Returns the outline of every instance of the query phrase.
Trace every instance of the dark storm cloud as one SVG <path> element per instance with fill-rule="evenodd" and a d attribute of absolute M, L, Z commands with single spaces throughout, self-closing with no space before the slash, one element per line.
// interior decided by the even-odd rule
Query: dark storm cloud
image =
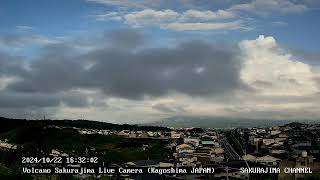
<path fill-rule="evenodd" d="M 120 30 L 105 33 L 104 35 L 104 39 L 107 41 L 112 42 L 108 45 L 110 46 L 120 48 L 133 48 L 141 46 L 145 41 L 143 34 L 140 33 L 140 32 L 127 29 L 118 29 Z"/>
<path fill-rule="evenodd" d="M 137 50 L 134 48 L 144 43 L 145 39 L 140 33 L 132 30 L 122 30 L 106 33 L 109 37 L 101 39 L 97 39 L 97 44 L 103 44 L 106 39 L 108 39 L 107 45 L 97 47 L 85 54 L 77 52 L 70 44 L 56 44 L 48 46 L 40 51 L 37 58 L 29 62 L 27 70 L 21 68 L 19 64 L 11 65 L 9 62 L 2 59 L 0 61 L 4 66 L 9 66 L 15 71 L 14 75 L 19 77 L 17 81 L 9 85 L 5 91 L 13 94 L 7 97 L 1 96 L 3 102 L 7 102 L 13 106 L 55 106 L 62 102 L 72 106 L 79 106 L 86 105 L 85 100 L 76 101 L 77 98 L 68 98 L 68 94 L 62 97 L 54 95 L 57 94 L 80 88 L 101 90 L 106 96 L 114 96 L 132 99 L 138 99 L 146 96 L 157 97 L 173 92 L 183 93 L 192 96 L 209 96 L 232 92 L 233 90 L 241 87 L 242 83 L 239 78 L 240 62 L 237 58 L 237 48 L 232 46 L 217 44 L 211 44 L 201 41 L 195 41 L 182 43 L 172 48 L 144 48 Z M 111 48 L 110 44 L 116 45 Z M 38 94 L 46 94 L 43 96 Z"/>
<path fill-rule="evenodd" d="M 5 92 L 1 92 L 0 95 L 0 108 L 13 108 L 34 107 L 39 107 L 37 108 L 46 107 L 52 107 L 59 106 L 61 102 L 62 103 L 72 107 L 82 107 L 88 105 L 86 98 L 78 95 L 74 95 L 70 94 L 69 95 L 59 94 L 36 93 L 19 93 Z"/>
<path fill-rule="evenodd" d="M 30 69 L 26 75 L 20 78 L 17 82 L 7 87 L 11 90 L 30 93 L 37 92 L 54 92 L 65 91 L 70 89 L 75 88 L 81 84 L 86 81 L 85 76 L 85 72 L 83 64 L 72 57 L 67 56 L 67 57 L 60 54 L 50 56 L 46 55 L 39 59 L 33 60 L 30 64 Z"/>
<path fill-rule="evenodd" d="M 213 95 L 217 93 L 230 92 L 241 85 L 239 78 L 239 70 L 240 64 L 236 59 L 233 50 L 209 44 L 200 41 L 198 42 L 190 42 L 181 44 L 174 48 L 160 48 L 146 49 L 136 52 L 111 51 L 106 49 L 90 53 L 87 58 L 96 63 L 89 69 L 88 74 L 91 78 L 94 85 L 101 88 L 108 94 L 130 98 L 138 98 L 144 95 L 156 96 L 160 96 L 173 91 L 198 96 Z"/>
<path fill-rule="evenodd" d="M 6 53 L 0 51 L 0 77 L 3 76 L 10 76 L 23 75 L 25 71 L 23 67 L 24 62 L 22 57 L 13 56 Z"/>
<path fill-rule="evenodd" d="M 2 52 L 0 55 L 0 79 L 4 77 L 13 77 L 17 83 L 13 83 L 13 89 L 18 87 L 21 91 L 14 91 L 9 88 L 3 89 L 5 90 L 0 90 L 0 108 L 18 108 L 31 107 L 35 108 L 48 107 L 53 107 L 58 106 L 62 103 L 74 107 L 81 107 L 86 106 L 89 104 L 86 98 L 76 93 L 60 92 L 56 89 L 57 86 L 63 86 L 63 79 L 67 77 L 70 73 L 61 73 L 64 72 L 70 72 L 70 71 L 62 68 L 62 64 L 55 64 L 53 58 L 47 58 L 53 61 L 45 61 L 47 60 L 38 61 L 36 60 L 31 63 L 31 66 L 37 66 L 37 68 L 34 67 L 30 70 L 26 70 L 31 67 L 26 67 L 27 62 L 24 57 L 15 56 L 7 54 Z M 39 93 L 33 90 L 38 88 L 34 86 L 37 85 L 41 86 L 46 90 Z M 65 65 L 72 65 L 67 63 L 71 61 L 69 59 L 65 61 Z M 27 82 L 32 79 L 38 83 Z M 50 69 L 55 70 L 59 70 L 61 71 L 50 72 Z M 79 63 L 72 63 L 73 67 Z M 47 76 L 55 78 L 55 80 L 48 78 Z M 70 90 L 69 86 L 65 90 Z M 42 76 L 42 74 L 46 74 L 46 76 Z M 50 66 L 53 68 L 46 68 Z M 37 72 L 33 71 L 37 69 Z M 42 69 L 46 72 L 41 71 Z M 60 87 L 59 91 L 62 90 Z M 0 83 L 0 88 L 2 85 Z"/>

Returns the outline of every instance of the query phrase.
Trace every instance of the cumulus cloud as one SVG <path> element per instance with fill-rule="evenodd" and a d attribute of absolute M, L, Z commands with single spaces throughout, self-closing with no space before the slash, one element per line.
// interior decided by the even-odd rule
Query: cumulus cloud
<path fill-rule="evenodd" d="M 242 81 L 250 87 L 248 91 L 238 91 L 228 103 L 221 101 L 215 104 L 218 108 L 220 113 L 233 117 L 239 117 L 261 119 L 316 119 L 320 114 L 315 110 L 319 107 L 319 103 L 315 101 L 320 97 L 320 90 L 315 78 L 319 77 L 319 73 L 310 65 L 304 63 L 300 60 L 296 58 L 289 52 L 284 50 L 277 42 L 274 37 L 259 36 L 256 40 L 244 40 L 238 43 L 241 52 L 240 56 L 243 62 L 240 74 Z"/>
<path fill-rule="evenodd" d="M 243 80 L 255 88 L 259 89 L 262 94 L 275 95 L 310 95 L 319 91 L 314 80 L 315 74 L 312 70 L 311 66 L 295 59 L 292 55 L 283 51 L 276 42 L 273 37 L 268 37 L 260 36 L 255 40 L 248 40 L 242 41 L 239 45 L 243 53 L 244 62 L 241 74 Z M 268 84 L 269 88 L 265 86 L 260 86 L 261 83 Z"/>
<path fill-rule="evenodd" d="M 244 11 L 266 16 L 271 14 L 275 12 L 276 13 L 281 13 L 285 14 L 290 13 L 300 13 L 305 11 L 309 8 L 306 5 L 293 2 L 289 0 L 267 0 L 269 1 L 261 0 L 253 0 L 252 2 L 241 4 L 237 4 L 232 6 L 229 10 L 234 11 Z"/>

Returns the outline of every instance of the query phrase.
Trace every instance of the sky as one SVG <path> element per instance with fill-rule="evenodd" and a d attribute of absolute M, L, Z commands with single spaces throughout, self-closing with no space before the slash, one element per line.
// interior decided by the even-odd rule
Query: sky
<path fill-rule="evenodd" d="M 320 120 L 320 35 L 320 1 L 316 0 L 154 0 L 33 0 L 26 1 L 9 0 L 1 0 L 0 5 L 0 116 L 16 118 L 39 119 L 44 117 L 54 119 L 86 119 L 118 123 L 146 123 L 173 117 L 211 117 L 286 120 Z"/>

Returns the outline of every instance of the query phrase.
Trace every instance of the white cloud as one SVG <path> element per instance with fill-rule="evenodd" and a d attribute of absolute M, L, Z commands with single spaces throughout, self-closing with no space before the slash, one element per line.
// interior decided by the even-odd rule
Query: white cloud
<path fill-rule="evenodd" d="M 172 23 L 162 26 L 162 28 L 172 30 L 180 31 L 184 31 L 207 30 L 228 30 L 243 29 L 243 26 L 241 21 L 235 21 L 233 22 L 226 22 L 208 23 L 182 23 L 176 22 L 178 23 Z"/>
<path fill-rule="evenodd" d="M 196 0 L 85 0 L 88 2 L 96 3 L 108 6 L 111 6 L 127 8 L 142 8 L 147 9 L 145 8 L 164 9 L 169 8 L 174 6 L 175 7 L 179 7 L 180 9 L 197 7 L 196 8 L 202 7 L 206 7 L 209 5 L 220 5 L 226 3 L 226 1 L 232 1 L 230 0 L 216 0 L 209 2 L 211 1 L 205 0 L 206 1 L 200 0 L 202 1 Z"/>
<path fill-rule="evenodd" d="M 179 17 L 179 13 L 169 9 L 161 11 L 157 11 L 152 9 L 145 9 L 145 10 L 134 12 L 127 14 L 124 17 L 127 23 L 132 26 L 137 27 L 139 27 L 147 25 L 156 25 L 170 22 L 174 21 Z"/>
<path fill-rule="evenodd" d="M 315 78 L 317 76 L 313 71 L 311 66 L 295 59 L 292 55 L 283 51 L 279 46 L 273 37 L 268 37 L 260 36 L 254 40 L 245 40 L 240 42 L 239 45 L 243 53 L 242 57 L 244 62 L 242 71 L 241 72 L 241 78 L 248 84 L 259 91 L 262 95 L 299 96 L 310 95 L 319 92 Z"/>
<path fill-rule="evenodd" d="M 19 26 L 16 26 L 17 29 L 22 30 L 31 30 L 34 28 L 30 26 L 17 25 Z"/>
<path fill-rule="evenodd" d="M 284 14 L 291 13 L 300 13 L 307 10 L 308 8 L 304 4 L 300 4 L 294 3 L 289 0 L 253 0 L 252 2 L 248 3 L 234 5 L 228 10 L 235 11 L 243 11 L 255 13 L 261 15 L 265 15 L 263 16 L 269 15 L 275 12 L 279 12 Z"/>
<path fill-rule="evenodd" d="M 184 31 L 191 30 L 189 31 L 200 30 L 223 30 L 246 29 L 251 29 L 248 27 L 244 27 L 243 23 L 241 20 L 225 22 L 227 21 L 220 21 L 222 20 L 235 18 L 235 14 L 229 11 L 220 10 L 216 11 L 211 11 L 207 10 L 205 11 L 195 10 L 191 9 L 180 13 L 170 9 L 162 10 L 158 11 L 153 9 L 144 9 L 144 10 L 126 13 L 127 14 L 122 14 L 118 12 L 109 12 L 105 14 L 95 15 L 93 16 L 98 20 L 102 21 L 115 20 L 123 20 L 127 24 L 133 27 L 157 26 L 163 29 L 167 29 L 180 31 Z"/>
<path fill-rule="evenodd" d="M 232 12 L 231 11 L 219 10 L 215 12 L 209 10 L 203 11 L 196 10 L 190 9 L 192 10 L 188 10 L 184 12 L 183 11 L 182 17 L 183 19 L 190 20 L 195 20 L 206 21 L 218 19 L 222 19 L 231 18 L 235 17 L 235 14 Z"/>
<path fill-rule="evenodd" d="M 288 23 L 283 21 L 275 21 L 271 23 L 273 26 L 277 26 L 280 27 L 284 26 L 288 26 Z"/>
<path fill-rule="evenodd" d="M 97 19 L 95 20 L 102 21 L 106 21 L 110 20 L 119 21 L 123 19 L 121 15 L 119 14 L 121 13 L 115 12 L 109 12 L 111 13 L 102 14 L 92 15 Z"/>
<path fill-rule="evenodd" d="M 131 0 L 87 0 L 88 2 L 92 2 L 101 4 L 117 6 L 132 7 L 140 7 L 140 8 L 152 5 L 152 2 L 144 0 L 133 1 Z"/>
<path fill-rule="evenodd" d="M 156 0 L 152 1 L 142 0 L 135 1 L 127 0 L 87 0 L 87 1 L 101 4 L 115 6 L 122 10 L 124 6 L 126 10 L 124 14 L 117 12 L 109 12 L 105 14 L 95 15 L 96 19 L 100 21 L 105 21 L 109 20 L 122 21 L 127 24 L 134 27 L 145 27 L 149 26 L 160 27 L 169 27 L 167 29 L 191 30 L 228 30 L 233 29 L 252 30 L 254 25 L 257 21 L 252 21 L 253 19 L 258 20 L 256 17 L 249 17 L 254 14 L 266 17 L 275 14 L 288 14 L 301 13 L 311 8 L 311 4 L 314 4 L 313 0 L 312 3 L 308 3 L 309 0 L 300 1 L 296 0 L 253 0 L 243 1 L 247 3 L 235 2 L 225 2 L 224 0 L 225 5 L 229 5 L 229 8 L 213 10 L 216 5 L 222 3 L 217 1 L 207 1 L 203 2 L 179 0 L 177 1 Z M 241 28 L 230 28 L 228 24 L 231 24 L 236 21 L 241 21 L 246 23 L 246 28 L 243 24 Z M 285 22 L 275 21 L 269 25 L 276 26 L 283 26 L 287 25 Z M 226 26 L 226 28 L 215 28 L 218 26 Z M 202 4 L 208 5 L 203 8 Z M 179 10 L 174 8 L 179 6 Z M 227 23 L 226 19 L 230 19 Z M 194 24 L 195 28 L 192 27 Z"/>

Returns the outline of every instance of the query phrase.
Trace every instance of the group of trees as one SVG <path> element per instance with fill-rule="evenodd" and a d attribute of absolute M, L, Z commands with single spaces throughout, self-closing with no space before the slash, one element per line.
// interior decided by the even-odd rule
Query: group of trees
<path fill-rule="evenodd" d="M 104 162 L 105 164 L 114 163 L 122 163 L 130 161 L 151 159 L 156 160 L 164 160 L 169 154 L 168 150 L 165 149 L 166 142 L 154 139 L 130 139 L 123 137 L 116 136 L 95 134 L 81 134 L 75 129 L 71 127 L 94 129 L 107 129 L 120 130 L 124 129 L 131 130 L 147 130 L 167 131 L 168 128 L 131 125 L 121 125 L 99 122 L 80 120 L 71 121 L 63 120 L 33 120 L 11 119 L 0 118 L 2 124 L 4 125 L 0 127 L 0 139 L 7 139 L 11 143 L 18 144 L 18 149 L 14 151 L 10 151 L 0 150 L 0 175 L 10 173 L 15 175 L 19 174 L 19 169 L 22 156 L 32 156 L 43 157 L 48 156 L 52 149 L 57 149 L 70 155 L 75 156 L 94 156 L 98 157 L 100 163 Z"/>

